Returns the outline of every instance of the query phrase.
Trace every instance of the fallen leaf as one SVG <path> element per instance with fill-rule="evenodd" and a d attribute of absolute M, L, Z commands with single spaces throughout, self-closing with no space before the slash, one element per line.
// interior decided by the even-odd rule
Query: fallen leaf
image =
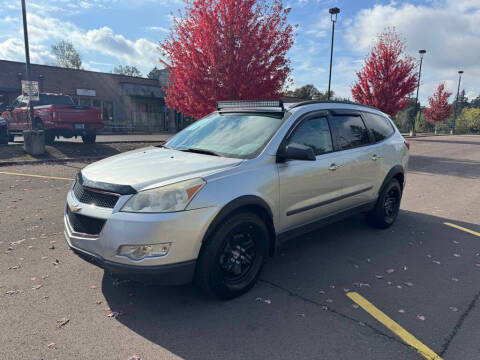
<path fill-rule="evenodd" d="M 96 301 L 97 306 L 98 305 L 102 304 L 102 301 L 100 300 L 98 301 Z"/>
<path fill-rule="evenodd" d="M 387 285 L 392 286 L 393 284 L 390 280 L 389 282 L 388 280 Z"/>
<path fill-rule="evenodd" d="M 333 300 L 331 299 L 326 299 L 325 302 L 329 303 L 333 303 Z"/>
<path fill-rule="evenodd" d="M 46 346 L 50 349 L 55 349 L 55 345 L 57 345 L 53 342 L 50 343 Z"/>
<path fill-rule="evenodd" d="M 121 316 L 125 314 L 121 311 L 115 312 L 117 311 L 113 311 L 111 312 L 106 316 L 108 317 L 117 319 L 120 315 Z"/>
<path fill-rule="evenodd" d="M 405 312 L 405 310 L 403 309 L 399 309 L 398 312 L 404 314 Z"/>
<path fill-rule="evenodd" d="M 71 321 L 67 318 L 63 318 L 59 320 L 57 320 L 57 328 L 61 328 Z"/>
<path fill-rule="evenodd" d="M 381 279 L 384 277 L 381 275 L 375 275 L 377 279 Z"/>
<path fill-rule="evenodd" d="M 94 289 L 98 288 L 97 287 L 96 285 L 93 285 L 89 288 Z"/>
<path fill-rule="evenodd" d="M 356 304 L 352 304 L 352 307 L 356 309 L 360 308 L 358 307 L 360 306 Z"/>
<path fill-rule="evenodd" d="M 398 289 L 402 289 L 403 288 L 402 285 L 398 285 L 396 286 Z"/>
<path fill-rule="evenodd" d="M 405 285 L 409 287 L 412 287 L 414 284 L 411 282 L 404 282 L 404 286 Z"/>
<path fill-rule="evenodd" d="M 460 254 L 454 253 L 453 256 L 457 258 L 460 258 L 462 256 Z"/>
<path fill-rule="evenodd" d="M 455 240 L 452 242 L 455 244 L 460 244 L 460 242 Z"/>
<path fill-rule="evenodd" d="M 426 320 L 426 317 L 424 315 L 420 314 L 418 314 L 417 317 L 419 320 L 424 321 Z"/>
<path fill-rule="evenodd" d="M 35 281 L 36 279 L 36 277 L 30 277 L 31 282 L 32 281 Z"/>
<path fill-rule="evenodd" d="M 393 269 L 388 269 L 385 271 L 389 274 L 393 273 L 395 270 Z"/>
<path fill-rule="evenodd" d="M 53 250 L 54 248 L 55 250 L 55 246 L 53 244 L 49 246 L 49 249 Z"/>
<path fill-rule="evenodd" d="M 428 254 L 425 256 L 428 258 L 432 258 L 432 255 Z"/>
<path fill-rule="evenodd" d="M 342 290 L 346 293 L 347 293 L 351 290 L 349 288 L 345 288 Z"/>
<path fill-rule="evenodd" d="M 43 288 L 43 284 L 37 284 L 36 286 L 32 287 L 33 290 L 37 290 L 41 288 L 42 286 Z"/>
<path fill-rule="evenodd" d="M 451 280 L 455 282 L 459 282 L 459 279 L 457 278 L 452 278 Z"/>
<path fill-rule="evenodd" d="M 140 355 L 136 354 L 135 354 L 131 356 L 127 359 L 130 360 L 141 360 L 141 359 Z"/>
<path fill-rule="evenodd" d="M 16 266 L 12 266 L 8 267 L 8 270 L 15 270 L 20 268 L 22 266 L 18 265 L 14 265 Z"/>
<path fill-rule="evenodd" d="M 439 262 L 441 261 L 435 260 L 433 260 L 432 263 L 434 263 L 438 265 L 442 264 Z"/>
<path fill-rule="evenodd" d="M 20 290 L 16 289 L 18 290 L 10 290 L 5 293 L 8 295 L 12 295 L 20 293 Z"/>
<path fill-rule="evenodd" d="M 360 282 L 359 285 L 359 287 L 371 287 L 369 283 L 364 283 Z"/>
<path fill-rule="evenodd" d="M 456 307 L 449 307 L 450 310 L 454 312 L 458 312 L 458 308 Z"/>
<path fill-rule="evenodd" d="M 405 264 L 403 267 L 402 265 L 402 269 L 405 271 L 409 269 L 408 268 Z"/>
<path fill-rule="evenodd" d="M 305 314 L 297 314 L 297 316 L 304 318 L 306 317 Z"/>

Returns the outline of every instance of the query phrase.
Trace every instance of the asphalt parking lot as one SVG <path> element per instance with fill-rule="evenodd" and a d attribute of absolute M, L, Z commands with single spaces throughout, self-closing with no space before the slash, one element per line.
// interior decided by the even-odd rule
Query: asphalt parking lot
<path fill-rule="evenodd" d="M 480 298 L 480 136 L 445 136 L 411 139 L 410 166 L 400 214 L 396 224 L 388 230 L 375 230 L 366 226 L 362 215 L 332 225 L 288 242 L 267 265 L 258 284 L 249 293 L 232 301 L 220 302 L 202 295 L 192 286 L 168 288 L 143 285 L 111 278 L 100 269 L 80 259 L 70 252 L 63 238 L 63 212 L 65 196 L 71 180 L 84 163 L 11 166 L 0 167 L 0 321 L 3 329 L 0 333 L 2 359 L 283 359 L 479 359 Z M 17 174 L 37 175 L 41 177 L 21 176 Z"/>

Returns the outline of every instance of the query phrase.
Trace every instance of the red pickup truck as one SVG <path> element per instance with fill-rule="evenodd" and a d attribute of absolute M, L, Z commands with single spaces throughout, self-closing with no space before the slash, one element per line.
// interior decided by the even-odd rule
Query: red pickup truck
<path fill-rule="evenodd" d="M 99 108 L 91 107 L 76 106 L 68 95 L 46 93 L 39 96 L 39 101 L 34 101 L 34 114 L 33 129 L 45 129 L 45 144 L 53 144 L 55 137 L 62 136 L 68 138 L 81 136 L 84 143 L 89 144 L 95 143 L 96 139 L 96 132 L 103 128 L 102 112 Z M 19 96 L 11 107 L 2 113 L 2 117 L 6 120 L 9 141 L 13 141 L 15 135 L 21 135 L 22 131 L 29 128 L 29 109 L 28 104 L 21 95 Z"/>

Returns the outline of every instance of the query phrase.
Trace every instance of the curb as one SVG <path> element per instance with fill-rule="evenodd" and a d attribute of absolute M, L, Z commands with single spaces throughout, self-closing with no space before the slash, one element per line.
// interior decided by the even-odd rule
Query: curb
<path fill-rule="evenodd" d="M 37 164 L 50 163 L 55 163 L 76 162 L 95 161 L 100 160 L 105 158 L 103 157 L 86 157 L 84 158 L 74 158 L 52 159 L 33 160 L 17 161 L 0 161 L 0 167 L 6 166 L 21 165 Z"/>
<path fill-rule="evenodd" d="M 127 143 L 125 144 L 132 143 L 164 143 L 169 139 L 161 139 L 157 140 L 143 140 L 145 141 L 137 140 L 117 141 L 100 142 L 96 142 L 95 145 L 108 144 Z M 55 142 L 63 145 L 66 144 L 84 144 L 81 142 L 73 142 L 67 141 L 61 142 Z M 23 146 L 23 142 L 15 142 L 13 143 L 9 143 L 8 146 Z M 53 145 L 48 145 L 51 146 L 55 146 Z"/>

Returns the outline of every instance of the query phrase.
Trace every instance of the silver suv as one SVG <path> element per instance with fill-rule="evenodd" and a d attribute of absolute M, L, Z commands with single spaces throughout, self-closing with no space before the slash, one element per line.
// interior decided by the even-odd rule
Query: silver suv
<path fill-rule="evenodd" d="M 179 133 L 163 146 L 145 148 L 117 155 L 89 165 L 79 173 L 68 194 L 64 219 L 66 240 L 71 248 L 83 258 L 111 272 L 162 284 L 179 284 L 194 281 L 203 289 L 221 298 L 232 298 L 248 291 L 255 283 L 267 258 L 272 255 L 280 242 L 321 225 L 357 212 L 365 212 L 368 224 L 378 228 L 386 228 L 393 224 L 398 214 L 405 181 L 409 146 L 387 115 L 371 107 L 347 103 L 310 101 L 286 106 L 278 101 L 218 102 L 217 111 L 199 120 Z"/>

